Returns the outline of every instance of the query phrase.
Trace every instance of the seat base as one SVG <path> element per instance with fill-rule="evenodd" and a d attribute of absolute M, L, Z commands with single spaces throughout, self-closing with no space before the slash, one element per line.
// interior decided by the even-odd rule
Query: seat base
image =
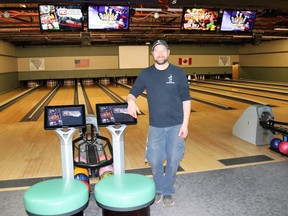
<path fill-rule="evenodd" d="M 147 206 L 147 207 L 140 209 L 132 211 L 113 211 L 105 209 L 102 209 L 102 216 L 150 216 L 150 206 Z"/>

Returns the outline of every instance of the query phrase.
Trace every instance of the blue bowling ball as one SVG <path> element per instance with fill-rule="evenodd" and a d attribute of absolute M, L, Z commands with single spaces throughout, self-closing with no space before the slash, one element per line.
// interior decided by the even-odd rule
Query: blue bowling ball
<path fill-rule="evenodd" d="M 89 178 L 86 174 L 82 173 L 80 173 L 75 175 L 74 174 L 74 179 L 81 180 L 81 181 L 85 181 L 89 184 L 90 183 Z"/>
<path fill-rule="evenodd" d="M 275 151 L 278 152 L 279 152 L 279 146 L 282 141 L 280 138 L 273 138 L 270 143 L 270 148 Z"/>

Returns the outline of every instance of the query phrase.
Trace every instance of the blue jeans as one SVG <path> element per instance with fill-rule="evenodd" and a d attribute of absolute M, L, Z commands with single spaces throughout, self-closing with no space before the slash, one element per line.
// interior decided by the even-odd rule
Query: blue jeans
<path fill-rule="evenodd" d="M 180 138 L 178 135 L 181 125 L 171 126 L 172 127 L 161 128 L 149 126 L 148 135 L 147 149 L 146 154 L 146 158 L 150 164 L 153 176 L 154 181 L 156 186 L 156 192 L 165 195 L 170 195 L 175 192 L 174 183 L 175 185 L 177 171 L 179 164 L 183 157 L 185 148 L 185 144 L 184 139 Z M 166 168 L 164 171 L 164 162 L 166 159 Z"/>

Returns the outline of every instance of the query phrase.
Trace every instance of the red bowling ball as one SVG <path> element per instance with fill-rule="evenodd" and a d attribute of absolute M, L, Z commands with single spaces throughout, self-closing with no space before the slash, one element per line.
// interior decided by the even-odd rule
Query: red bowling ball
<path fill-rule="evenodd" d="M 279 150 L 282 154 L 287 155 L 288 155 L 288 142 L 286 141 L 284 141 L 280 143 L 279 146 Z"/>

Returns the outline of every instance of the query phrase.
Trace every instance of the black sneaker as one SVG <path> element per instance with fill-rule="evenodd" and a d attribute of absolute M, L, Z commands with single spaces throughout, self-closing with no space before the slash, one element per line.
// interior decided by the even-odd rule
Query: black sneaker
<path fill-rule="evenodd" d="M 155 203 L 160 203 L 162 200 L 163 195 L 160 193 L 156 193 L 155 199 Z"/>
<path fill-rule="evenodd" d="M 164 195 L 163 198 L 163 205 L 166 206 L 173 206 L 174 205 L 174 201 L 171 195 Z"/>

